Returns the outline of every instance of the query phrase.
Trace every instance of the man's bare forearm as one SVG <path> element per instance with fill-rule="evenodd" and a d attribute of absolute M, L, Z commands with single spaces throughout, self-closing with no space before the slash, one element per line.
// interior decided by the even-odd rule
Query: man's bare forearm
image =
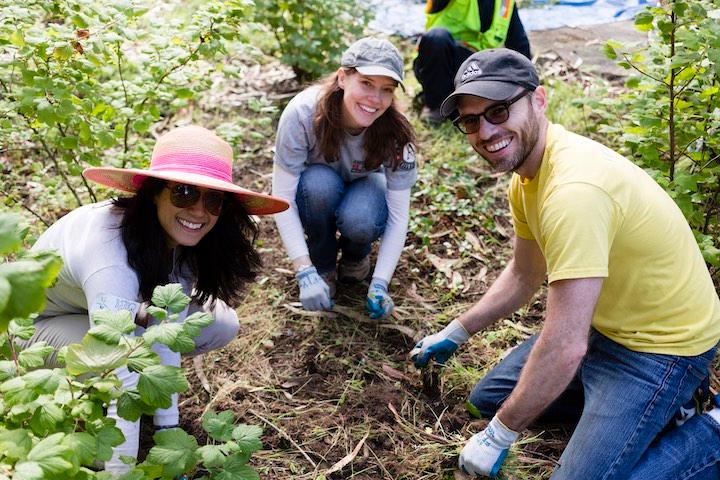
<path fill-rule="evenodd" d="M 511 429 L 518 432 L 524 429 L 546 409 L 566 389 L 576 372 L 587 350 L 588 336 L 595 306 L 603 284 L 603 278 L 587 278 L 566 280 L 553 283 L 549 288 L 546 318 L 542 331 L 530 354 L 516 386 L 497 414 L 502 422 Z"/>
<path fill-rule="evenodd" d="M 529 301 L 539 288 L 544 280 L 544 273 L 531 275 L 520 273 L 513 258 L 479 302 L 459 317 L 460 324 L 472 335 L 487 327 L 499 319 L 507 317 Z"/>

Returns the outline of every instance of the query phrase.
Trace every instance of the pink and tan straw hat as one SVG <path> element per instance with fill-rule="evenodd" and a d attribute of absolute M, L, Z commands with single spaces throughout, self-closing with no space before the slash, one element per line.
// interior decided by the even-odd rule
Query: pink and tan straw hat
<path fill-rule="evenodd" d="M 83 170 L 83 176 L 87 179 L 112 188 L 128 192 L 134 192 L 138 190 L 146 178 L 150 177 L 234 193 L 250 215 L 276 214 L 290 207 L 285 200 L 273 196 L 252 191 L 235 185 L 232 179 L 233 153 L 231 146 L 208 129 L 197 126 L 187 126 L 174 129 L 159 137 L 153 150 L 149 169 L 126 169 L 110 167 L 93 167 Z"/>

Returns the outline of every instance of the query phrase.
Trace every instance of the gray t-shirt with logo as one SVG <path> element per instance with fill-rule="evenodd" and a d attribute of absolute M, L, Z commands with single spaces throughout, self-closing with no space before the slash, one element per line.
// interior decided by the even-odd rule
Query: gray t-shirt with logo
<path fill-rule="evenodd" d="M 293 175 L 299 176 L 309 165 L 319 163 L 326 164 L 335 170 L 345 182 L 350 182 L 373 173 L 364 169 L 365 153 L 363 146 L 365 132 L 355 136 L 346 134 L 340 148 L 339 158 L 327 162 L 322 154 L 312 125 L 317 103 L 321 90 L 320 86 L 313 86 L 301 92 L 290 101 L 281 116 L 278 128 L 274 161 Z M 374 171 L 384 171 L 387 181 L 387 187 L 391 190 L 406 190 L 413 186 L 417 178 L 415 147 L 408 143 L 403 149 L 401 161 L 396 169 L 389 166 L 393 159 L 387 159 L 384 164 Z"/>

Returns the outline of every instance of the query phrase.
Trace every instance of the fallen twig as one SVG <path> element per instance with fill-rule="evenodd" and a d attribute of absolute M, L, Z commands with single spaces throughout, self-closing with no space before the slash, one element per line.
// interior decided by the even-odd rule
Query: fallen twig
<path fill-rule="evenodd" d="M 211 393 L 211 388 L 207 377 L 205 374 L 203 366 L 203 355 L 199 355 L 193 358 L 193 365 L 195 372 L 198 377 L 203 388 L 209 393 Z"/>

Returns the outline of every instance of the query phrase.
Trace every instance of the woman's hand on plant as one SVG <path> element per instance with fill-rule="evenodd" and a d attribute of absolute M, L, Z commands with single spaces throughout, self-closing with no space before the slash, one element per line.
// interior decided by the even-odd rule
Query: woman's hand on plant
<path fill-rule="evenodd" d="M 394 303 L 388 292 L 388 283 L 384 280 L 373 278 L 367 295 L 366 306 L 371 318 L 376 319 L 383 319 L 389 317 L 394 310 Z"/>
<path fill-rule="evenodd" d="M 327 284 L 318 273 L 314 265 L 310 265 L 297 272 L 296 277 L 300 290 L 300 300 L 304 309 L 312 311 L 325 310 L 330 310 L 333 306 L 329 288 Z"/>

